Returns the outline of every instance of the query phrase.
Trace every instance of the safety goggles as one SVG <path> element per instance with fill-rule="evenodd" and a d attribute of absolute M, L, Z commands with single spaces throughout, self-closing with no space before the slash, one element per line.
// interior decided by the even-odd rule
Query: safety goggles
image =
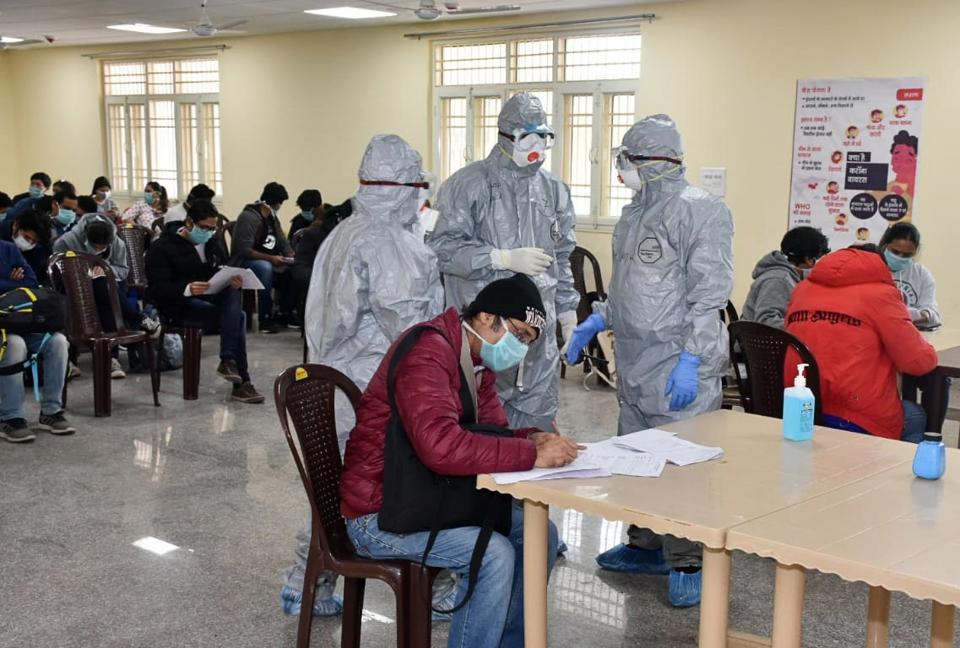
<path fill-rule="evenodd" d="M 546 149 L 552 148 L 555 141 L 555 137 L 554 133 L 548 130 L 538 131 L 524 131 L 518 130 L 511 134 L 502 131 L 498 131 L 500 135 L 513 142 L 517 149 L 523 151 L 533 150 L 539 142 L 543 142 Z"/>
<path fill-rule="evenodd" d="M 626 168 L 628 164 L 639 165 L 652 162 L 666 162 L 678 165 L 683 164 L 682 159 L 665 156 L 630 155 L 624 147 L 617 147 L 613 149 L 611 156 L 615 161 L 619 168 Z"/>

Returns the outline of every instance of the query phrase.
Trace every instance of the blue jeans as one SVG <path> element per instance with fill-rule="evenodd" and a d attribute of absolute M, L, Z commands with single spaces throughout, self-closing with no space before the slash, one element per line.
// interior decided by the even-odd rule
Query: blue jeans
<path fill-rule="evenodd" d="M 468 603 L 453 616 L 448 641 L 448 648 L 522 648 L 524 643 L 523 620 L 523 574 L 522 561 L 523 519 L 522 506 L 514 503 L 512 526 L 509 538 L 494 532 L 483 558 L 474 592 Z M 396 558 L 420 561 L 429 533 L 421 532 L 399 535 L 380 530 L 376 513 L 346 520 L 347 532 L 360 555 L 380 559 Z M 460 597 L 467 591 L 466 582 L 471 555 L 480 529 L 475 526 L 441 531 L 427 559 L 428 565 L 457 571 L 464 580 L 459 587 Z M 550 521 L 548 531 L 548 575 L 556 560 L 558 537 L 556 526 Z"/>
<path fill-rule="evenodd" d="M 62 394 L 66 373 L 69 345 L 63 334 L 53 333 L 39 353 L 43 367 L 43 385 L 41 391 L 41 412 L 45 415 L 57 414 L 62 408 Z M 24 419 L 24 388 L 23 377 L 21 373 L 0 376 L 0 420 L 4 421 L 16 418 Z M 7 339 L 7 348 L 0 366 L 5 367 L 24 361 L 27 357 L 27 353 L 36 353 L 45 335 L 41 333 L 22 336 L 10 334 Z"/>
<path fill-rule="evenodd" d="M 241 297 L 242 292 L 228 287 L 216 294 L 207 296 L 189 298 L 182 316 L 183 323 L 188 326 L 203 328 L 206 332 L 219 331 L 220 337 L 220 359 L 231 360 L 237 364 L 241 378 L 245 383 L 250 381 L 245 337 L 246 329 Z"/>
<path fill-rule="evenodd" d="M 923 434 L 926 430 L 927 417 L 922 407 L 915 403 L 908 400 L 901 400 L 904 416 L 904 424 L 901 436 L 901 440 L 913 443 L 920 443 L 923 439 Z M 823 421 L 824 425 L 831 428 L 867 434 L 868 431 L 847 420 L 828 414 L 823 414 Z"/>
<path fill-rule="evenodd" d="M 273 265 L 268 261 L 259 259 L 244 261 L 244 267 L 251 269 L 263 285 L 264 289 L 258 291 L 258 313 L 261 323 L 271 319 L 273 307 L 272 302 L 272 293 L 275 273 Z"/>

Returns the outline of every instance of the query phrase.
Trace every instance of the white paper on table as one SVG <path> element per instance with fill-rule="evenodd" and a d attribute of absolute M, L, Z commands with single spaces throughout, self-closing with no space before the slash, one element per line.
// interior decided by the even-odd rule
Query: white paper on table
<path fill-rule="evenodd" d="M 497 484 L 503 485 L 516 483 L 522 481 L 531 481 L 568 478 L 578 478 L 582 479 L 600 477 L 608 477 L 612 474 L 609 470 L 594 463 L 583 457 L 579 457 L 568 465 L 557 468 L 535 468 L 528 471 L 507 472 L 495 473 L 491 475 Z"/>
<path fill-rule="evenodd" d="M 208 280 L 209 286 L 203 295 L 217 294 L 229 285 L 234 276 L 238 276 L 242 277 L 243 283 L 242 288 L 258 290 L 263 289 L 263 285 L 250 268 L 241 268 L 229 266 L 222 267 Z M 192 296 L 189 283 L 184 290 L 184 296 L 188 297 Z"/>
<path fill-rule="evenodd" d="M 676 437 L 675 434 L 654 428 L 633 433 L 614 439 L 615 445 L 640 452 L 645 452 L 666 460 L 676 465 L 683 466 L 712 460 L 723 457 L 723 448 L 704 446 Z"/>
<path fill-rule="evenodd" d="M 617 437 L 599 442 L 582 444 L 585 449 L 581 451 L 584 457 L 608 469 L 614 474 L 638 477 L 659 477 L 665 468 L 666 460 L 660 457 L 616 445 Z"/>

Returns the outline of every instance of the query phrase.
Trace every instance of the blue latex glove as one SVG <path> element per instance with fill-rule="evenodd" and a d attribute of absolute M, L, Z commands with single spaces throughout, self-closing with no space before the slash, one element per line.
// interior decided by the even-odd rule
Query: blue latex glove
<path fill-rule="evenodd" d="M 676 365 L 669 375 L 666 385 L 665 395 L 671 396 L 670 411 L 679 411 L 684 409 L 696 399 L 698 388 L 697 370 L 701 361 L 699 357 L 686 352 L 682 352 Z"/>
<path fill-rule="evenodd" d="M 571 339 L 567 345 L 566 356 L 566 360 L 568 364 L 576 364 L 580 359 L 582 351 L 597 334 L 607 329 L 607 325 L 603 316 L 597 313 L 591 315 L 574 329 Z"/>

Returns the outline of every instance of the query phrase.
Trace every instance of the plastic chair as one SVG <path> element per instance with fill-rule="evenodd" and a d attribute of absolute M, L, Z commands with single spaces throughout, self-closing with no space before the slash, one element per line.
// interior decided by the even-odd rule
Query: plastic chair
<path fill-rule="evenodd" d="M 722 379 L 722 401 L 721 408 L 729 410 L 736 406 L 746 407 L 740 392 L 739 385 L 728 367 L 726 372 Z M 735 307 L 732 302 L 728 300 L 725 309 L 719 311 L 720 320 L 725 324 L 729 324 L 739 321 L 739 315 Z M 738 353 L 734 354 L 731 346 L 730 363 L 743 363 L 742 354 Z"/>
<path fill-rule="evenodd" d="M 244 289 L 242 296 L 242 308 L 246 315 L 246 327 L 248 332 L 254 331 L 254 316 L 257 312 L 257 291 Z M 218 225 L 217 236 L 220 236 L 222 244 L 228 252 L 232 249 L 231 245 L 233 233 L 236 225 L 236 221 L 230 221 L 221 215 L 218 218 Z"/>
<path fill-rule="evenodd" d="M 48 275 L 51 285 L 65 293 L 69 304 L 67 338 L 75 348 L 88 348 L 93 356 L 94 398 L 95 417 L 111 416 L 111 349 L 116 346 L 143 343 L 147 351 L 154 405 L 160 406 L 158 397 L 160 378 L 153 341 L 145 332 L 128 330 L 121 314 L 116 278 L 109 264 L 97 256 L 82 252 L 70 251 L 54 255 L 48 262 Z M 94 296 L 93 281 L 88 272 L 94 268 L 100 268 L 105 275 L 116 331 L 105 332 L 99 318 Z M 66 388 L 64 394 L 64 406 L 66 406 Z"/>
<path fill-rule="evenodd" d="M 577 308 L 578 323 L 582 322 L 592 314 L 592 305 L 597 301 L 601 301 L 606 299 L 600 264 L 596 257 L 587 249 L 577 246 L 570 255 L 570 264 L 575 288 L 580 295 L 580 301 Z M 593 340 L 587 346 L 584 361 L 584 370 L 586 375 L 584 379 L 584 386 L 587 390 L 586 382 L 591 376 L 596 376 L 599 382 L 610 384 L 610 374 L 608 370 L 607 363 L 597 342 Z M 585 265 L 590 262 L 594 281 L 594 290 L 589 290 L 586 284 Z M 566 365 L 561 362 L 561 378 L 565 378 L 566 370 Z M 558 340 L 561 347 L 564 343 L 558 324 Z"/>
<path fill-rule="evenodd" d="M 793 350 L 802 362 L 809 365 L 806 371 L 807 385 L 816 398 L 815 423 L 820 424 L 822 419 L 819 370 L 815 357 L 801 341 L 785 331 L 754 322 L 738 321 L 729 325 L 731 357 L 737 347 L 746 367 L 746 378 L 742 375 L 740 363 L 733 363 L 745 412 L 782 419 L 783 407 L 783 392 L 785 387 L 784 372 L 788 351 Z"/>
<path fill-rule="evenodd" d="M 183 340 L 183 367 L 182 380 L 183 384 L 182 393 L 183 400 L 197 400 L 199 392 L 200 373 L 203 329 L 198 327 L 180 326 L 174 324 L 166 318 L 161 317 L 162 335 L 171 334 L 180 335 Z M 160 358 L 164 358 L 165 350 L 161 335 Z"/>
<path fill-rule="evenodd" d="M 419 563 L 402 560 L 373 560 L 358 556 L 347 534 L 345 523 L 340 511 L 340 484 L 342 464 L 337 437 L 334 404 L 335 390 L 343 391 L 356 411 L 361 395 L 360 391 L 349 378 L 334 369 L 322 365 L 307 364 L 286 369 L 276 380 L 274 387 L 275 402 L 280 422 L 310 502 L 312 523 L 311 542 L 307 560 L 298 631 L 298 648 L 309 648 L 316 579 L 322 569 L 332 571 L 344 576 L 344 606 L 342 620 L 342 648 L 359 648 L 365 579 L 373 578 L 383 581 L 393 589 L 396 598 L 397 646 L 401 648 L 430 648 L 432 583 L 439 569 L 421 570 Z M 291 434 L 288 418 L 292 420 L 295 434 Z"/>
<path fill-rule="evenodd" d="M 118 228 L 117 235 L 123 242 L 126 248 L 129 271 L 127 278 L 127 285 L 136 289 L 142 295 L 148 284 L 145 266 L 145 257 L 147 242 L 151 236 L 151 231 L 145 227 L 130 223 L 126 223 Z"/>

